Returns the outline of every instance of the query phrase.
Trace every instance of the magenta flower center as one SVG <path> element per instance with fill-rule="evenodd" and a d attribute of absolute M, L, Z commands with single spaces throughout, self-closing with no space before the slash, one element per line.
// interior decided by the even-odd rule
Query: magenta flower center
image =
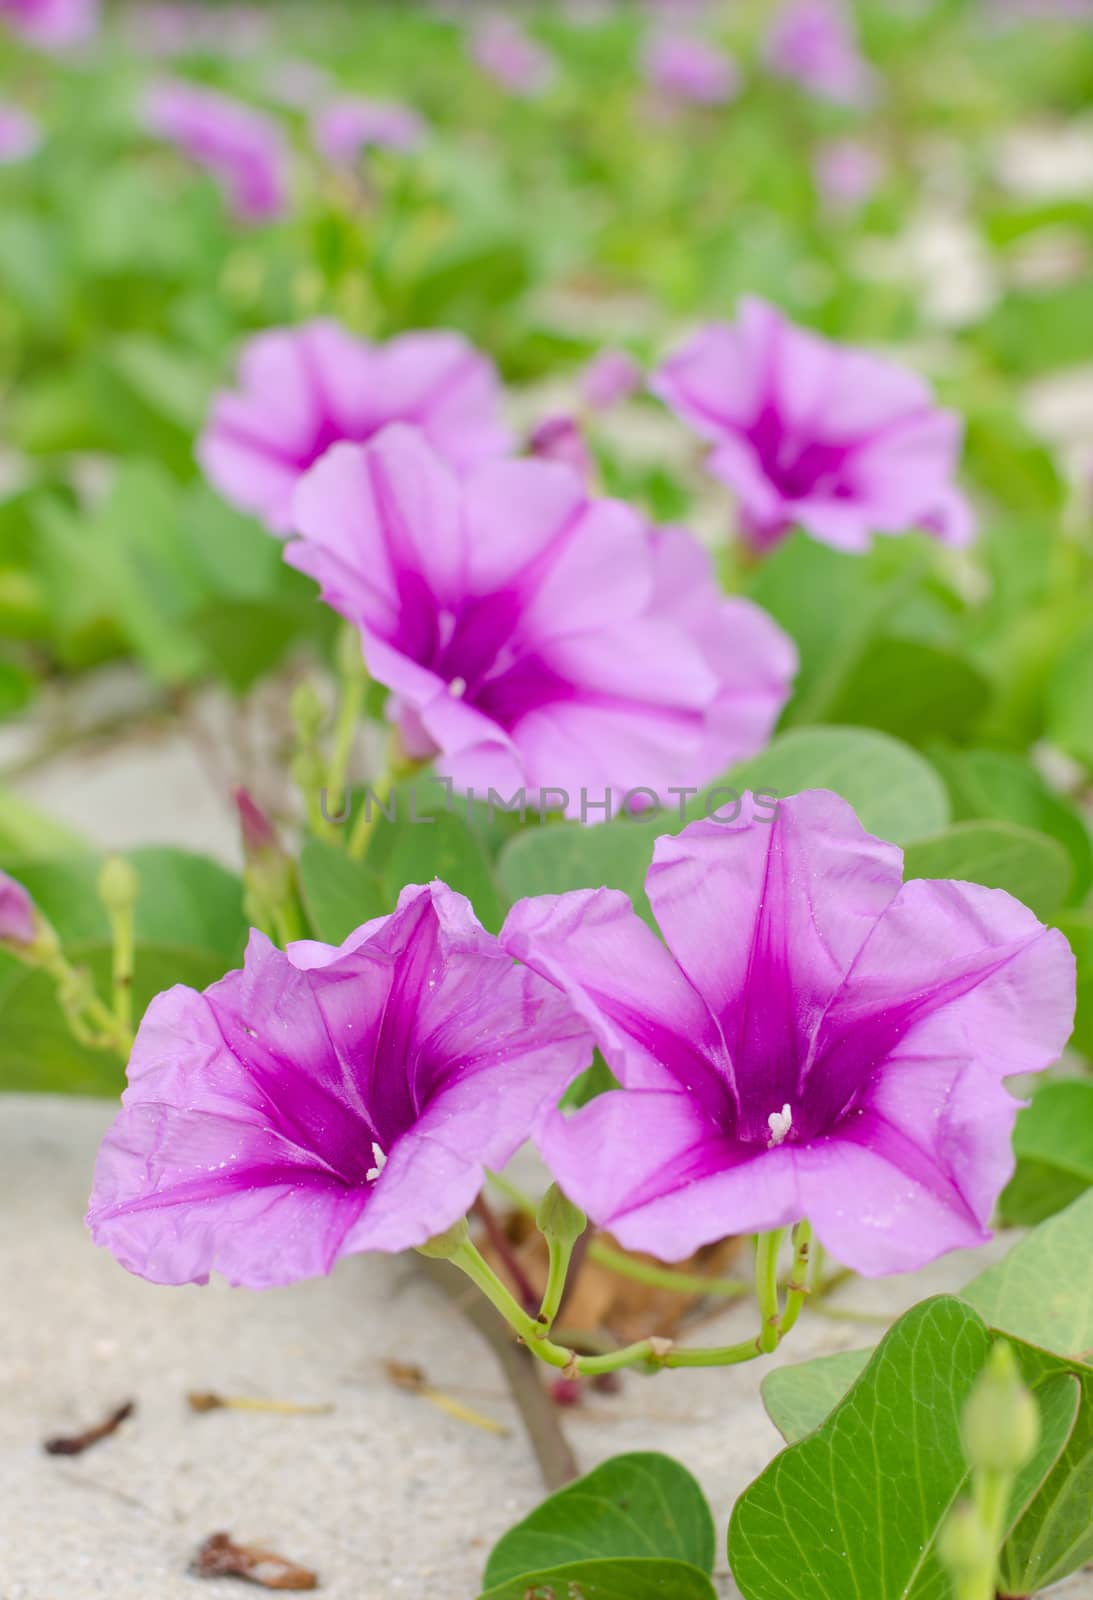
<path fill-rule="evenodd" d="M 846 446 L 823 443 L 812 437 L 798 437 L 786 429 L 782 418 L 773 406 L 767 405 L 749 432 L 751 441 L 762 463 L 766 476 L 785 500 L 806 499 L 819 494 L 825 498 L 848 499 L 853 497 L 855 488 L 846 480 L 845 469 L 851 452 Z"/>

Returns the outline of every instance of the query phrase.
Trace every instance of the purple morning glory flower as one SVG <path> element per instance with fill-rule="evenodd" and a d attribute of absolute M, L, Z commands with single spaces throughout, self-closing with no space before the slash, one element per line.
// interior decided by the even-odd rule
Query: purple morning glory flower
<path fill-rule="evenodd" d="M 863 105 L 873 96 L 874 71 L 860 53 L 850 15 L 840 0 L 787 0 L 775 16 L 766 40 L 766 59 L 773 73 L 794 81 L 817 96 L 848 105 Z"/>
<path fill-rule="evenodd" d="M 29 43 L 48 50 L 62 49 L 85 42 L 95 34 L 99 24 L 99 0 L 0 0 L 0 18 Z"/>
<path fill-rule="evenodd" d="M 608 348 L 602 351 L 588 363 L 581 378 L 581 394 L 583 402 L 590 410 L 604 411 L 629 398 L 640 387 L 643 380 L 643 371 L 638 361 L 625 350 Z"/>
<path fill-rule="evenodd" d="M 514 19 L 499 13 L 483 18 L 474 28 L 471 41 L 471 51 L 476 64 L 500 85 L 514 95 L 527 98 L 538 96 L 550 88 L 555 76 L 555 64 L 552 56 Z"/>
<path fill-rule="evenodd" d="M 0 101 L 0 164 L 13 164 L 26 159 L 38 150 L 41 140 L 40 127 L 34 118 L 17 106 Z"/>
<path fill-rule="evenodd" d="M 524 901 L 512 910 L 500 940 L 513 955 L 559 985 L 589 1024 L 623 1089 L 602 1095 L 572 1117 L 553 1112 L 538 1135 L 542 1152 L 565 1193 L 626 1246 L 674 1262 L 726 1234 L 769 1231 L 808 1216 L 822 1244 L 846 1265 L 868 1276 L 915 1269 L 946 1251 L 984 1240 L 995 1200 L 1014 1169 L 1011 1135 L 1018 1104 L 1003 1086 L 1007 1075 L 1043 1070 L 1058 1058 L 1072 1029 L 1076 965 L 1066 940 L 1008 894 L 965 883 L 917 880 L 901 885 L 902 852 L 863 831 L 849 805 L 832 793 L 811 790 L 771 807 L 748 796 L 737 821 L 703 820 L 658 841 L 645 887 L 668 948 L 638 918 L 626 896 L 604 889 Z"/>
<path fill-rule="evenodd" d="M 423 143 L 427 130 L 425 120 L 412 108 L 398 103 L 356 98 L 334 100 L 317 113 L 311 129 L 315 147 L 324 158 L 335 165 L 352 165 L 367 148 L 382 148 L 405 152 L 413 151 Z"/>
<path fill-rule="evenodd" d="M 287 547 L 287 561 L 319 580 L 324 600 L 359 628 L 370 674 L 393 692 L 390 710 L 409 755 L 428 760 L 461 791 L 527 792 L 529 805 L 602 821 L 605 812 L 584 810 L 585 794 L 599 807 L 643 787 L 665 797 L 670 786 L 701 783 L 763 745 L 786 699 L 796 662 L 792 645 L 766 614 L 744 602 L 721 601 L 709 571 L 667 599 L 654 540 L 632 509 L 615 500 L 593 500 L 574 471 L 553 461 L 518 460 L 490 463 L 459 480 L 414 429 L 396 424 L 367 446 L 336 445 L 303 480 L 295 500 L 295 524 L 302 537 Z"/>
<path fill-rule="evenodd" d="M 198 447 L 198 458 L 210 482 L 229 502 L 260 517 L 271 531 L 282 536 L 290 531 L 292 496 L 300 478 L 335 442 L 365 442 L 391 421 L 406 420 L 421 428 L 434 448 L 459 469 L 505 453 L 511 441 L 501 416 L 501 388 L 494 366 L 459 334 L 442 330 L 405 333 L 382 345 L 369 345 L 332 321 L 319 320 L 294 328 L 268 330 L 250 340 L 239 359 L 239 390 L 218 395 Z"/>
<path fill-rule="evenodd" d="M 851 138 L 840 138 L 827 141 L 817 151 L 814 166 L 816 184 L 823 201 L 832 212 L 846 214 L 856 211 L 874 194 L 884 176 L 884 163 L 878 153 L 862 140 Z"/>
<path fill-rule="evenodd" d="M 7 874 L 0 870 L 0 944 L 4 943 L 21 946 L 33 943 L 36 935 L 36 916 L 32 900 L 23 886 Z"/>
<path fill-rule="evenodd" d="M 137 1035 L 121 1110 L 100 1149 L 88 1216 L 92 1236 L 131 1271 L 159 1283 L 205 1282 L 214 1270 L 238 1286 L 265 1288 L 328 1272 L 340 1256 L 365 1251 L 399 1251 L 420 1245 L 462 1219 L 481 1187 L 485 1168 L 503 1166 L 592 1056 L 588 1034 L 556 991 L 505 955 L 462 897 L 436 882 L 404 889 L 395 912 L 363 925 L 338 948 L 302 941 L 283 953 L 253 932 L 242 971 L 233 972 L 201 994 L 179 985 L 154 999 Z"/>
<path fill-rule="evenodd" d="M 288 205 L 288 151 L 279 126 L 270 117 L 228 96 L 179 80 L 162 80 L 153 86 L 146 97 L 145 112 L 148 128 L 156 135 L 177 145 L 191 160 L 215 174 L 237 218 L 250 222 L 271 220 L 283 214 Z"/>
<path fill-rule="evenodd" d="M 762 300 L 744 299 L 736 324 L 711 324 L 694 335 L 653 377 L 651 389 L 714 446 L 708 468 L 736 492 L 743 533 L 756 548 L 768 549 L 797 525 L 820 541 L 846 551 L 865 551 L 876 533 L 895 535 L 923 526 L 947 544 L 965 545 L 975 533 L 970 507 L 953 482 L 963 433 L 959 416 L 936 405 L 923 378 L 863 349 L 841 346 L 794 324 Z"/>
<path fill-rule="evenodd" d="M 652 34 L 645 51 L 644 68 L 647 79 L 657 92 L 669 99 L 708 105 L 725 104 L 739 91 L 740 75 L 735 63 L 727 53 L 699 35 L 674 29 L 660 28 Z"/>

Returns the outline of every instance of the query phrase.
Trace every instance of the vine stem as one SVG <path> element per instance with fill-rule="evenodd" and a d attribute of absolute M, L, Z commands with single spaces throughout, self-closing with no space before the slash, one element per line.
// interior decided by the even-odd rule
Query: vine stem
<path fill-rule="evenodd" d="M 584 1355 L 553 1341 L 543 1323 L 524 1310 L 467 1236 L 454 1249 L 449 1259 L 476 1285 L 537 1359 L 570 1377 L 593 1376 L 639 1365 L 651 1368 L 706 1367 L 739 1364 L 770 1352 L 766 1345 L 768 1318 L 758 1336 L 721 1348 L 677 1348 L 672 1340 L 653 1336 L 602 1354 Z M 766 1235 L 760 1239 L 761 1291 L 767 1293 L 771 1272 L 769 1261 L 773 1257 L 774 1301 L 777 1306 L 777 1244 L 766 1243 L 774 1236 Z M 776 1312 L 772 1329 L 775 1349 L 779 1333 Z M 780 1243 L 785 1230 L 780 1230 L 776 1242 Z"/>
<path fill-rule="evenodd" d="M 540 1378 L 538 1365 L 530 1350 L 512 1338 L 511 1329 L 479 1295 L 468 1294 L 466 1280 L 457 1273 L 448 1262 L 420 1257 L 419 1264 L 428 1277 L 471 1324 L 494 1352 L 522 1421 L 546 1489 L 552 1492 L 573 1481 L 579 1474 L 578 1464 L 560 1423 L 558 1411 Z"/>
<path fill-rule="evenodd" d="M 751 1291 L 751 1284 L 743 1279 L 683 1272 L 671 1267 L 637 1259 L 609 1244 L 602 1238 L 588 1235 L 581 1241 L 588 1259 L 617 1275 L 649 1286 L 687 1295 L 710 1295 L 728 1298 L 739 1298 Z M 505 1176 L 491 1171 L 488 1175 L 490 1183 L 521 1213 L 534 1219 L 537 1209 L 536 1204 Z"/>
<path fill-rule="evenodd" d="M 787 1230 L 782 1228 L 758 1236 L 756 1252 L 756 1291 L 762 1326 L 757 1340 L 761 1353 L 770 1354 L 777 1348 L 781 1334 L 781 1322 L 778 1287 L 778 1257 Z"/>

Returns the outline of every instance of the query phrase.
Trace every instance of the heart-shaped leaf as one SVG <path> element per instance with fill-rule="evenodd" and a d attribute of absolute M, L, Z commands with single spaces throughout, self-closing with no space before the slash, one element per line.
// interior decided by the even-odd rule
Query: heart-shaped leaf
<path fill-rule="evenodd" d="M 906 1600 L 946 1591 L 935 1586 L 944 1579 L 934 1549 L 937 1536 L 967 1477 L 959 1432 L 961 1411 L 991 1344 L 986 1326 L 970 1307 L 944 1296 L 916 1306 L 891 1329 L 856 1382 L 822 1427 L 782 1453 L 735 1503 L 730 1526 L 729 1555 L 734 1577 L 747 1600 L 773 1600 L 776 1595 L 823 1600 L 845 1600 L 850 1592 L 876 1600 Z"/>
<path fill-rule="evenodd" d="M 1036 1092 L 1031 1104 L 1019 1113 L 1014 1134 L 1014 1147 L 1018 1160 L 1017 1171 L 1001 1197 L 1002 1214 L 1012 1223 L 1031 1226 L 1060 1211 L 1093 1186 L 1093 1082 L 1083 1079 L 1049 1082 Z"/>
<path fill-rule="evenodd" d="M 1071 1205 L 1034 1229 L 1016 1244 L 1003 1259 L 974 1278 L 960 1293 L 992 1327 L 1063 1356 L 1082 1356 L 1093 1350 L 1093 1191 L 1088 1191 Z"/>
<path fill-rule="evenodd" d="M 716 1536 L 711 1512 L 696 1481 L 682 1465 L 664 1454 L 640 1452 L 614 1457 L 574 1483 L 555 1493 L 501 1538 L 489 1556 L 484 1579 L 487 1589 L 534 1570 L 555 1568 L 565 1561 L 610 1558 L 663 1558 L 685 1563 L 708 1573 L 712 1571 Z"/>

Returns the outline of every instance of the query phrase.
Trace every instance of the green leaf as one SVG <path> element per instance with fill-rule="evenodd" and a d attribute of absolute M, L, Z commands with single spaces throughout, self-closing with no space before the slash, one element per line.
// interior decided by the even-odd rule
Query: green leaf
<path fill-rule="evenodd" d="M 1058 920 L 1058 925 L 1069 941 L 1077 961 L 1077 1006 L 1072 1047 L 1093 1061 L 1093 906 L 1080 913 L 1064 913 Z"/>
<path fill-rule="evenodd" d="M 881 637 L 872 640 L 827 709 L 830 721 L 876 728 L 915 743 L 940 735 L 957 739 L 967 735 L 988 706 L 991 691 L 987 679 L 968 661 L 951 651 L 908 638 Z"/>
<path fill-rule="evenodd" d="M 415 822 L 403 817 L 394 825 L 389 854 L 382 869 L 382 879 L 390 908 L 394 906 L 403 887 L 411 883 L 424 884 L 437 878 L 469 899 L 480 921 L 492 932 L 498 931 L 505 917 L 506 905 L 495 878 L 492 864 L 481 840 L 467 823 L 454 813 L 445 811 L 430 817 L 423 815 Z"/>
<path fill-rule="evenodd" d="M 331 944 L 339 944 L 362 924 L 393 909 L 394 901 L 389 902 L 379 876 L 365 864 L 351 860 L 340 846 L 323 840 L 308 838 L 304 843 L 299 864 L 300 891 L 304 906 L 317 938 Z"/>
<path fill-rule="evenodd" d="M 1088 1512 L 1093 1500 L 1093 1368 L 1067 1362 L 1034 1346 L 1014 1341 L 1025 1381 L 1032 1385 L 1041 1409 L 1042 1438 L 1034 1459 L 1023 1472 L 1011 1504 L 1010 1526 L 1001 1562 L 1002 1587 L 1007 1594 L 1033 1594 L 1081 1568 L 1093 1554 L 1093 1520 Z"/>
<path fill-rule="evenodd" d="M 765 752 L 732 771 L 726 781 L 739 789 L 746 787 L 773 792 L 783 797 L 811 788 L 831 789 L 851 803 L 864 827 L 879 837 L 902 845 L 940 831 L 950 820 L 949 802 L 943 782 L 931 765 L 913 749 L 884 733 L 845 727 L 795 729 L 776 738 Z"/>
<path fill-rule="evenodd" d="M 501 884 L 512 902 L 527 896 L 564 893 L 572 889 L 610 887 L 628 893 L 637 911 L 652 925 L 652 914 L 644 890 L 644 880 L 651 861 L 655 837 L 666 829 L 641 822 L 621 820 L 588 828 L 574 822 L 548 824 L 517 835 L 503 847 L 497 866 Z"/>
<path fill-rule="evenodd" d="M 993 1327 L 1061 1355 L 1076 1356 L 1093 1351 L 1093 1192 L 1088 1192 L 1064 1210 L 1044 1222 L 1014 1245 L 1003 1260 L 976 1276 L 960 1293 Z"/>
<path fill-rule="evenodd" d="M 564 1566 L 522 1574 L 484 1592 L 478 1600 L 717 1600 L 710 1578 L 697 1569 L 677 1561 L 654 1559 L 575 1560 Z"/>
<path fill-rule="evenodd" d="M 140 967 L 140 946 L 148 943 L 187 949 L 221 963 L 221 972 L 241 955 L 247 927 L 242 907 L 242 886 L 238 877 L 207 857 L 167 847 L 144 847 L 125 853 L 138 873 L 139 888 L 134 919 Z M 14 864 L 13 871 L 57 930 L 65 946 L 107 943 L 110 931 L 106 913 L 98 898 L 97 881 L 104 857 L 90 852 L 78 856 Z"/>
<path fill-rule="evenodd" d="M 299 636 L 310 615 L 289 604 L 278 605 L 265 602 L 219 601 L 199 608 L 186 620 L 187 631 L 201 644 L 211 664 L 235 693 L 244 694 L 277 665 Z"/>
<path fill-rule="evenodd" d="M 917 1305 L 891 1329 L 848 1394 L 821 1428 L 778 1456 L 736 1502 L 730 1523 L 729 1556 L 734 1576 L 746 1600 L 799 1600 L 845 1600 L 850 1593 L 876 1600 L 947 1594 L 934 1550 L 937 1535 L 966 1478 L 959 1431 L 962 1408 L 985 1359 L 990 1341 L 985 1325 L 969 1306 L 944 1296 Z"/>
<path fill-rule="evenodd" d="M 24 711 L 33 697 L 36 687 L 36 679 L 27 669 L 13 662 L 0 658 L 0 720 L 14 716 Z"/>
<path fill-rule="evenodd" d="M 155 678 L 168 682 L 185 680 L 200 672 L 205 654 L 184 621 L 199 606 L 204 594 L 203 579 L 193 554 L 186 545 L 179 525 L 175 486 L 161 467 L 142 460 L 124 464 L 105 503 L 97 512 L 85 534 L 94 547 L 96 585 L 104 608 L 117 622 L 131 646 Z"/>
<path fill-rule="evenodd" d="M 750 594 L 791 634 L 799 650 L 800 666 L 786 720 L 793 725 L 836 720 L 831 710 L 856 670 L 869 645 L 926 570 L 926 558 L 915 541 L 907 541 L 903 550 L 882 547 L 865 557 L 847 556 L 796 532 L 766 558 L 751 585 Z"/>
<path fill-rule="evenodd" d="M 1000 1199 L 1002 1214 L 1010 1224 L 1033 1226 L 1066 1207 L 1093 1185 L 1093 1081 L 1074 1079 L 1049 1082 L 1036 1091 L 1032 1103 L 1019 1113 L 1014 1134 L 1014 1147 L 1018 1162 L 1016 1173 Z"/>
<path fill-rule="evenodd" d="M 710 1510 L 696 1481 L 682 1465 L 664 1454 L 645 1452 L 616 1456 L 547 1499 L 520 1523 L 504 1535 L 491 1552 L 483 1580 L 487 1590 L 528 1572 L 588 1558 L 622 1557 L 665 1558 L 685 1562 L 707 1573 L 712 1572 L 715 1553 L 715 1530 Z"/>
<path fill-rule="evenodd" d="M 1012 1340 L 1026 1382 L 1033 1388 L 1041 1413 L 1041 1436 L 1036 1452 L 1020 1474 L 1011 1495 L 1003 1567 L 1006 1593 L 1027 1594 L 1081 1566 L 1093 1533 L 1088 1514 L 1093 1471 L 1093 1371 L 1020 1341 Z M 853 1351 L 776 1370 L 763 1383 L 763 1396 L 769 1412 L 792 1444 L 822 1425 L 870 1362 L 872 1351 Z M 936 1595 L 938 1600 L 950 1593 L 943 1585 L 935 1591 L 930 1571 L 940 1578 L 932 1562 L 919 1587 L 911 1591 L 917 1600 Z M 901 1403 L 908 1410 L 917 1403 L 914 1389 L 909 1387 Z M 958 1439 L 954 1444 L 953 1470 L 958 1472 L 963 1466 Z M 898 1425 L 900 1412 L 893 1401 L 893 1425 Z"/>
<path fill-rule="evenodd" d="M 124 1087 L 124 1066 L 113 1054 L 79 1045 L 69 1033 L 48 978 L 13 961 L 0 961 L 0 1090 L 84 1094 L 113 1097 Z M 224 959 L 214 952 L 183 945 L 145 944 L 138 949 L 134 987 L 134 1015 L 139 1018 L 155 995 L 179 982 L 201 991 L 224 975 Z M 104 942 L 74 941 L 66 949 L 74 965 L 89 969 L 101 997 L 108 995 L 111 956 L 110 945 Z"/>
<path fill-rule="evenodd" d="M 911 844 L 905 852 L 905 878 L 951 878 L 1006 890 L 1029 906 L 1039 917 L 1050 920 L 1065 899 L 1072 877 L 1071 864 L 1062 846 L 1055 840 L 1018 825 L 999 822 L 964 822 Z"/>
<path fill-rule="evenodd" d="M 1093 885 L 1093 842 L 1088 825 L 1078 810 L 1054 793 L 1027 759 L 1011 753 L 987 749 L 962 750 L 933 748 L 928 753 L 946 781 L 952 801 L 954 821 L 997 820 L 1015 823 L 1056 839 L 1069 854 L 1073 875 L 1069 898 L 1076 903 L 1083 900 Z"/>
<path fill-rule="evenodd" d="M 867 1349 L 846 1351 L 777 1368 L 766 1374 L 760 1385 L 763 1402 L 767 1413 L 787 1443 L 793 1444 L 819 1427 L 854 1383 L 869 1361 L 872 1352 Z"/>
<path fill-rule="evenodd" d="M 1047 724 L 1049 736 L 1069 754 L 1089 767 L 1093 767 L 1093 626 L 1082 632 L 1066 649 L 1057 663 L 1048 687 Z"/>

